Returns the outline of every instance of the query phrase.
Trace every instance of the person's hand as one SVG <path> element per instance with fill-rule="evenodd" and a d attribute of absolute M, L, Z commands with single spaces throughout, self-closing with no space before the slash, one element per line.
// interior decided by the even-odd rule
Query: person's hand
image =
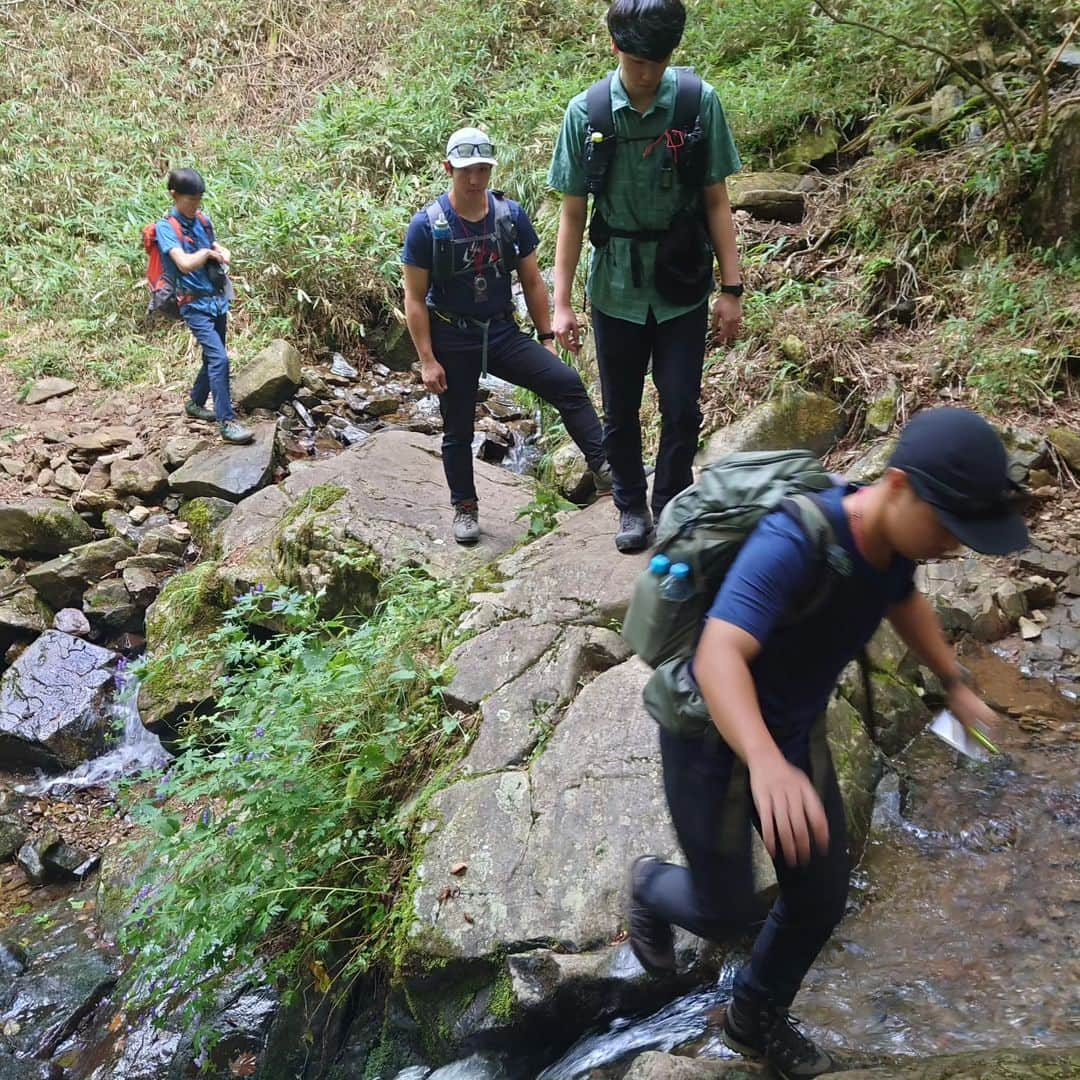
<path fill-rule="evenodd" d="M 582 321 L 571 307 L 556 306 L 554 313 L 553 328 L 558 344 L 569 351 L 575 354 L 580 351 Z"/>
<path fill-rule="evenodd" d="M 213 261 L 219 264 L 224 264 L 228 261 L 216 247 L 205 249 L 207 262 Z"/>
<path fill-rule="evenodd" d="M 788 866 L 807 865 L 815 851 L 825 853 L 829 840 L 828 823 L 823 805 L 807 774 L 787 761 L 777 752 L 750 767 L 751 792 L 760 820 L 763 840 L 771 857 L 776 858 L 780 852 Z"/>
<path fill-rule="evenodd" d="M 225 247 L 215 242 L 212 246 L 212 250 L 218 253 L 221 261 L 225 264 L 231 263 L 231 255 L 229 250 Z"/>
<path fill-rule="evenodd" d="M 727 293 L 718 293 L 713 303 L 711 324 L 713 332 L 722 343 L 729 343 L 738 336 L 742 322 L 742 299 Z"/>
<path fill-rule="evenodd" d="M 424 386 L 431 393 L 440 395 L 446 391 L 447 385 L 445 370 L 436 359 L 421 360 L 421 378 Z"/>
<path fill-rule="evenodd" d="M 976 730 L 994 744 L 998 742 L 997 728 L 998 724 L 998 715 L 969 687 L 963 683 L 957 683 L 950 691 L 947 698 L 948 707 L 953 714 L 969 731 Z"/>

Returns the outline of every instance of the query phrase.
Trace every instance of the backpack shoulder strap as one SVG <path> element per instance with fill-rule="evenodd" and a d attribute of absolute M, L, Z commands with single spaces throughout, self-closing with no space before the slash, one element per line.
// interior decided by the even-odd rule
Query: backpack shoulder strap
<path fill-rule="evenodd" d="M 435 198 L 424 207 L 424 211 L 427 217 L 430 226 L 434 229 L 436 223 L 445 212 L 441 204 L 441 198 Z"/>
<path fill-rule="evenodd" d="M 586 92 L 587 125 L 585 133 L 584 160 L 587 194 L 598 195 L 603 191 L 608 170 L 615 153 L 616 141 L 614 116 L 611 101 L 611 85 L 614 74 L 610 73 L 592 84 Z"/>
<path fill-rule="evenodd" d="M 700 113 L 702 89 L 702 81 L 692 67 L 682 67 L 677 70 L 677 88 L 672 129 L 690 133 L 696 127 Z"/>
<path fill-rule="evenodd" d="M 510 273 L 517 269 L 518 260 L 517 249 L 517 224 L 509 200 L 503 191 L 492 189 L 490 193 L 490 200 L 494 213 L 493 228 L 499 249 L 500 261 L 505 272 Z"/>

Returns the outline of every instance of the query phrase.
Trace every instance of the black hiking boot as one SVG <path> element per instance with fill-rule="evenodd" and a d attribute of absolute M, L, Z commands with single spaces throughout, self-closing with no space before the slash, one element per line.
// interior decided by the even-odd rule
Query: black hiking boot
<path fill-rule="evenodd" d="M 745 1056 L 764 1059 L 781 1080 L 803 1080 L 829 1071 L 833 1065 L 832 1058 L 798 1030 L 799 1021 L 787 1011 L 764 1004 L 759 1007 L 739 1003 L 733 1000 L 725 1011 L 723 1023 L 723 1040 L 728 1047 Z"/>
<path fill-rule="evenodd" d="M 652 867 L 660 862 L 655 856 L 645 855 L 637 858 L 630 868 L 627 907 L 630 946 L 637 960 L 648 973 L 659 976 L 671 976 L 676 970 L 672 926 L 658 917 L 638 898 L 639 891 Z"/>
<path fill-rule="evenodd" d="M 621 510 L 620 515 L 619 528 L 615 538 L 615 546 L 621 553 L 634 553 L 644 550 L 648 545 L 652 528 L 652 520 L 647 509 L 640 510 Z"/>

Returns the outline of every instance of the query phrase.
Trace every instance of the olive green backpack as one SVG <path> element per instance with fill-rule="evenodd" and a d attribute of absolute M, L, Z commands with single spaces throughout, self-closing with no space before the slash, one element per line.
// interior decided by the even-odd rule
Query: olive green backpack
<path fill-rule="evenodd" d="M 732 453 L 704 469 L 696 483 L 676 496 L 665 508 L 658 523 L 655 553 L 689 566 L 693 593 L 685 600 L 666 599 L 660 590 L 664 577 L 646 569 L 637 580 L 622 632 L 635 653 L 655 669 L 644 691 L 645 706 L 656 721 L 673 734 L 699 738 L 711 725 L 708 710 L 686 668 L 686 662 L 693 654 L 708 610 L 740 547 L 763 516 L 777 509 L 788 513 L 798 521 L 821 556 L 823 570 L 810 593 L 785 622 L 797 622 L 819 608 L 829 596 L 836 578 L 851 573 L 850 555 L 836 542 L 832 527 L 813 496 L 834 487 L 834 481 L 815 456 L 803 450 Z"/>

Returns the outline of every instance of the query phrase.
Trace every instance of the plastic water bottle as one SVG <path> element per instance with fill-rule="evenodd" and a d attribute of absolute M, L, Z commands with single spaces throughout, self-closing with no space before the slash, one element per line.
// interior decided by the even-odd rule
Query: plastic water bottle
<path fill-rule="evenodd" d="M 671 560 L 665 555 L 661 554 L 657 554 L 650 559 L 649 570 L 651 574 L 661 578 L 665 577 L 671 567 Z"/>
<path fill-rule="evenodd" d="M 664 599 L 674 601 L 684 601 L 689 599 L 695 594 L 689 564 L 679 562 L 672 564 L 660 587 L 661 595 Z"/>
<path fill-rule="evenodd" d="M 440 215 L 433 225 L 432 232 L 434 253 L 433 270 L 436 280 L 444 281 L 450 278 L 453 272 L 452 257 L 452 235 L 450 226 L 444 214 Z"/>

